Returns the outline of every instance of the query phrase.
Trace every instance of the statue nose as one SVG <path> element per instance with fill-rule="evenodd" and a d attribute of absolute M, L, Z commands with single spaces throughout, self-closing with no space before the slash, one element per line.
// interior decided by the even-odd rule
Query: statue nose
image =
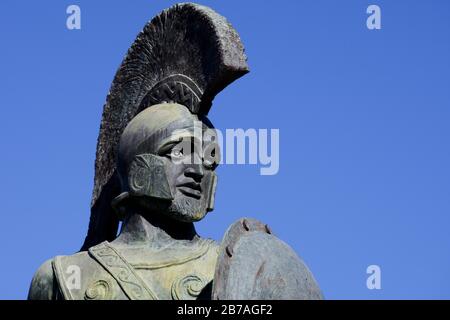
<path fill-rule="evenodd" d="M 200 182 L 202 179 L 204 175 L 203 166 L 200 164 L 194 164 L 190 166 L 185 170 L 185 176 L 193 178 L 196 182 Z"/>

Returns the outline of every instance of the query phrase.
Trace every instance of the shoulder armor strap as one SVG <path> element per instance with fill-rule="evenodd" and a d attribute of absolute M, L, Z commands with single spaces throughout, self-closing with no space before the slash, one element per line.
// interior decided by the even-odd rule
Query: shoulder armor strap
<path fill-rule="evenodd" d="M 63 269 L 61 259 L 64 257 L 60 256 L 56 256 L 52 261 L 52 266 L 55 277 L 56 278 L 59 289 L 65 300 L 74 300 L 74 298 L 70 290 L 67 288 L 66 283 L 65 274 Z"/>
<path fill-rule="evenodd" d="M 123 258 L 119 252 L 115 249 L 106 241 L 98 245 L 90 248 L 89 252 L 94 259 L 110 273 L 113 278 L 117 281 L 119 285 L 130 300 L 156 300 L 157 297 L 135 271 L 131 265 Z"/>

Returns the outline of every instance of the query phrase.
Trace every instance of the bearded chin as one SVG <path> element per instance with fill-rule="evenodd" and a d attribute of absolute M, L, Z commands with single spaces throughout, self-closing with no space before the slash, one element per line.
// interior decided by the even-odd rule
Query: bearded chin
<path fill-rule="evenodd" d="M 173 200 L 169 202 L 156 199 L 151 199 L 147 197 L 141 197 L 137 198 L 137 204 L 149 212 L 158 213 L 175 220 L 188 223 L 199 221 L 204 218 L 207 212 L 207 206 L 204 197 L 200 199 L 196 199 L 179 194 Z"/>
<path fill-rule="evenodd" d="M 168 209 L 169 215 L 177 220 L 185 222 L 194 222 L 199 221 L 204 218 L 207 212 L 206 204 L 202 197 L 201 199 L 195 199 L 190 197 L 184 196 L 177 196 L 172 202 Z"/>

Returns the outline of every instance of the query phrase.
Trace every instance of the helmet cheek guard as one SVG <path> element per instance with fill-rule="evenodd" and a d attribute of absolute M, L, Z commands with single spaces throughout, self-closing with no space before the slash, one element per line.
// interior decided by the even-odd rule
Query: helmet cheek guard
<path fill-rule="evenodd" d="M 217 183 L 217 175 L 215 172 L 211 171 L 206 182 L 206 186 L 207 194 L 206 193 L 207 199 L 207 212 L 210 212 L 214 210 L 215 198 L 215 194 Z"/>
<path fill-rule="evenodd" d="M 173 196 L 170 187 L 166 174 L 165 167 L 165 162 L 161 156 L 150 154 L 140 154 L 135 157 L 131 164 L 128 175 L 128 184 L 130 196 L 144 196 L 164 200 L 173 200 Z"/>
<path fill-rule="evenodd" d="M 169 201 L 173 200 L 173 197 L 167 177 L 163 157 L 151 154 L 140 154 L 134 157 L 131 163 L 125 185 L 123 187 L 124 192 L 112 200 L 111 205 L 112 209 L 117 215 L 120 221 L 126 217 L 126 202 L 132 198 L 141 197 L 148 197 L 165 201 Z"/>

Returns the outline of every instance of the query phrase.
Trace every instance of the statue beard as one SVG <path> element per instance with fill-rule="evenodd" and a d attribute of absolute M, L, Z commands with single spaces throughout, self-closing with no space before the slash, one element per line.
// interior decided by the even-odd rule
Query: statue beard
<path fill-rule="evenodd" d="M 199 221 L 204 218 L 207 212 L 207 204 L 204 195 L 199 199 L 187 196 L 177 192 L 176 196 L 167 209 L 167 214 L 176 220 L 184 222 L 195 222 Z"/>
<path fill-rule="evenodd" d="M 197 199 L 178 193 L 172 201 L 163 201 L 159 199 L 150 199 L 146 197 L 140 197 L 136 199 L 139 206 L 151 214 L 156 213 L 160 214 L 174 220 L 187 223 L 199 221 L 204 218 L 207 212 L 207 202 L 204 196 L 199 199 Z"/>

